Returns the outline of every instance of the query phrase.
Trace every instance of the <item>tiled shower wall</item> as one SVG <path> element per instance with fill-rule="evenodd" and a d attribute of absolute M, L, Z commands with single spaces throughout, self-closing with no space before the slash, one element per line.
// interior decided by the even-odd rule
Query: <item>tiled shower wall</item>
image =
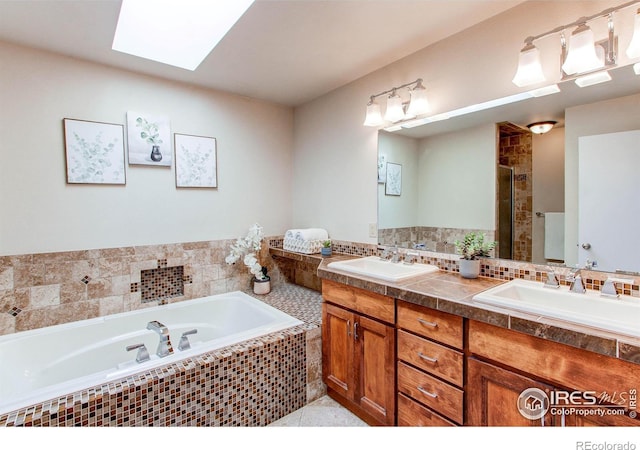
<path fill-rule="evenodd" d="M 499 164 L 514 168 L 513 193 L 513 260 L 531 261 L 532 255 L 532 237 L 533 186 L 532 169 L 533 165 L 532 150 L 532 134 L 528 131 L 513 135 L 500 137 L 499 150 Z"/>
<path fill-rule="evenodd" d="M 229 266 L 223 261 L 235 239 L 184 243 L 7 256 L 0 256 L 0 335 L 133 310 L 164 303 L 190 299 L 237 290 L 244 290 L 250 287 L 251 276 L 242 262 Z M 281 278 L 276 266 L 269 257 L 267 238 L 260 253 L 260 261 L 267 266 L 273 283 L 278 283 Z M 174 268 L 171 285 L 162 286 L 154 282 L 153 270 Z M 143 280 L 141 275 L 143 271 L 150 276 Z M 182 279 L 177 278 L 181 269 Z M 147 298 L 143 300 L 142 290 Z"/>

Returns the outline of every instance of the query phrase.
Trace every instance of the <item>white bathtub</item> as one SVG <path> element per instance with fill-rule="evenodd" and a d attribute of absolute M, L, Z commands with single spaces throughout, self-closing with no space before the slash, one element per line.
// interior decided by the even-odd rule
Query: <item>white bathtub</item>
<path fill-rule="evenodd" d="M 16 333 L 0 337 L 0 414 L 69 394 L 76 391 L 99 385 L 140 372 L 298 325 L 303 322 L 244 293 L 238 291 L 177 303 Z M 147 323 L 154 320 L 163 323 L 169 330 L 174 354 L 161 358 L 155 355 L 160 335 L 147 329 Z M 144 342 L 151 359 L 141 363 L 135 362 L 137 350 L 127 351 L 125 347 Z M 196 328 L 198 333 L 188 336 L 192 349 L 181 351 L 178 347 L 182 333 Z"/>

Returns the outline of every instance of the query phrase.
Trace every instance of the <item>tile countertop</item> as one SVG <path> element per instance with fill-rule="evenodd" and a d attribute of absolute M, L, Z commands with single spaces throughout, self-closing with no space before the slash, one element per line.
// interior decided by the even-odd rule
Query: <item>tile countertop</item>
<path fill-rule="evenodd" d="M 335 255 L 321 260 L 318 269 L 318 276 L 322 279 L 330 280 L 445 312 L 509 329 L 586 350 L 640 364 L 640 339 L 633 337 L 597 329 L 558 319 L 553 319 L 472 302 L 472 297 L 478 293 L 506 282 L 505 280 L 482 277 L 475 279 L 465 279 L 457 273 L 443 271 L 417 276 L 398 283 L 388 282 L 369 277 L 356 275 L 326 267 L 330 262 L 355 258 L 353 256 Z"/>

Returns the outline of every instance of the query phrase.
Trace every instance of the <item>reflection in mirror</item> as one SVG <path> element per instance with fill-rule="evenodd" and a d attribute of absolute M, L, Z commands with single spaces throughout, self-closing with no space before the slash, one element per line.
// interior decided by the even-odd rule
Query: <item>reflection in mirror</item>
<path fill-rule="evenodd" d="M 471 231 L 482 231 L 489 240 L 499 241 L 495 256 L 522 261 L 583 266 L 584 254 L 578 255 L 577 182 L 578 137 L 640 127 L 638 123 L 630 124 L 627 117 L 640 109 L 636 97 L 640 91 L 640 79 L 629 66 L 611 70 L 612 82 L 581 89 L 571 82 L 561 83 L 561 93 L 547 97 L 537 98 L 392 133 L 380 130 L 378 145 L 379 160 L 403 166 L 402 196 L 385 196 L 384 179 L 378 179 L 378 240 L 380 244 L 424 248 L 433 251 L 455 253 L 454 241 Z M 540 135 L 531 133 L 525 125 L 542 120 L 552 120 L 558 123 L 550 132 Z M 640 260 L 637 267 L 595 267 L 603 270 L 640 270 Z"/>

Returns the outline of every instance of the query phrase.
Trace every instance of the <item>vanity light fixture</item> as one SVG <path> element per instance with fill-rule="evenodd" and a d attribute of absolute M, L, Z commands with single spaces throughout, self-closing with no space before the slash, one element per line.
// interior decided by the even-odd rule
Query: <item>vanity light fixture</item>
<path fill-rule="evenodd" d="M 544 134 L 550 131 L 557 123 L 556 121 L 540 121 L 542 122 L 537 122 L 527 125 L 527 127 L 532 133 L 539 134 Z"/>
<path fill-rule="evenodd" d="M 415 81 L 398 86 L 371 96 L 367 107 L 364 125 L 377 127 L 387 122 L 395 123 L 406 119 L 410 119 L 429 112 L 429 105 L 425 88 L 422 83 L 423 80 L 420 78 Z M 381 113 L 380 106 L 376 101 L 377 97 L 388 94 L 384 119 Z M 406 104 L 402 99 L 398 92 L 405 88 L 409 89 L 410 99 Z"/>
<path fill-rule="evenodd" d="M 255 0 L 219 0 L 215 1 L 187 0 L 122 0 L 112 48 L 117 51 L 189 70 L 195 70 L 211 51 L 250 7 Z"/>
<path fill-rule="evenodd" d="M 530 36 L 525 39 L 525 46 L 520 52 L 517 70 L 512 82 L 520 87 L 527 86 L 543 82 L 545 78 L 540 58 L 540 53 L 534 42 L 550 35 L 559 34 L 561 50 L 561 80 L 576 79 L 576 85 L 583 87 L 612 79 L 605 70 L 616 65 L 617 40 L 614 33 L 613 16 L 618 11 L 640 3 L 640 0 L 635 0 L 604 10 L 599 13 L 586 17 L 582 17 L 571 23 L 560 26 L 536 36 Z M 626 53 L 629 58 L 640 57 L 640 9 L 635 16 L 634 34 Z M 608 34 L 606 40 L 596 42 L 594 34 L 588 24 L 592 21 L 604 17 L 608 18 Z M 584 79 L 583 75 L 594 74 L 602 71 L 602 75 L 591 77 Z M 565 37 L 565 31 L 573 29 L 569 37 Z"/>
<path fill-rule="evenodd" d="M 632 59 L 640 58 L 640 9 L 638 9 L 634 18 L 634 30 L 632 38 L 628 48 L 626 52 L 627 56 Z"/>

